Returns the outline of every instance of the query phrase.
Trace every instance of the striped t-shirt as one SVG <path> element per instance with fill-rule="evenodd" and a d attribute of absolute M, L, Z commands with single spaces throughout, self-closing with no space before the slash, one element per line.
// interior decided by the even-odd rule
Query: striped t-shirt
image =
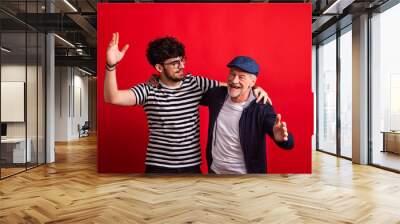
<path fill-rule="evenodd" d="M 131 88 L 136 97 L 137 103 L 143 106 L 147 116 L 149 131 L 149 142 L 147 148 L 146 161 L 146 165 L 151 165 L 172 168 L 178 168 L 194 166 L 201 164 L 200 133 L 199 104 L 203 94 L 211 88 L 218 86 L 218 82 L 199 76 L 194 76 L 189 74 L 183 79 L 180 88 L 171 89 L 162 84 L 159 88 L 143 83 L 135 86 Z"/>

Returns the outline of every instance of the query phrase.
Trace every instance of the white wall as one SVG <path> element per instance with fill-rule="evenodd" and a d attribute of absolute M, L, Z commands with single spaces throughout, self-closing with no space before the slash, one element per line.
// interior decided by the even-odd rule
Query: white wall
<path fill-rule="evenodd" d="M 70 76 L 68 67 L 56 67 L 55 70 L 55 141 L 68 141 L 68 131 L 69 127 L 68 123 L 69 111 L 68 112 L 69 106 L 69 95 L 68 97 L 69 89 L 69 84 Z"/>
<path fill-rule="evenodd" d="M 74 109 L 75 113 L 73 113 L 72 126 L 72 130 L 71 134 L 76 138 L 79 135 L 77 127 L 78 127 L 78 124 L 83 125 L 85 121 L 88 121 L 88 77 L 84 77 L 80 75 L 83 73 L 76 73 L 77 70 L 75 70 L 74 81 L 73 86 L 74 84 Z M 80 109 L 81 111 L 78 110 Z"/>
<path fill-rule="evenodd" d="M 88 119 L 88 77 L 82 75 L 85 75 L 75 68 L 69 67 L 56 67 L 56 81 L 55 104 L 55 114 L 56 126 L 55 141 L 67 141 L 79 138 L 78 128 L 78 124 L 83 125 Z"/>

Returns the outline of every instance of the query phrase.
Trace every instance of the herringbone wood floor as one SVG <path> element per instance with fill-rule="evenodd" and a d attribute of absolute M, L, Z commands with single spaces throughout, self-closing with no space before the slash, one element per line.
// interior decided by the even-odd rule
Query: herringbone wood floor
<path fill-rule="evenodd" d="M 57 163 L 43 166 L 4 180 L 0 181 L 0 223 L 374 223 L 400 223 L 400 175 L 372 167 L 355 165 L 348 161 L 318 152 L 313 153 L 313 175 L 274 175 L 215 177 L 205 176 L 179 177 L 168 176 L 158 177 L 147 177 L 140 175 L 108 174 L 97 174 L 96 169 L 96 138 L 91 137 L 66 144 L 57 144 Z"/>

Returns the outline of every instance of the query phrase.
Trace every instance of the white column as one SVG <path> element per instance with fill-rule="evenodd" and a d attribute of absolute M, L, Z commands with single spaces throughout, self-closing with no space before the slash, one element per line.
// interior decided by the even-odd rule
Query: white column
<path fill-rule="evenodd" d="M 352 162 L 359 164 L 368 164 L 368 38 L 368 17 L 366 14 L 354 19 L 353 18 L 352 30 L 353 34 L 352 35 L 352 70 L 353 75 L 352 80 L 352 93 L 353 97 L 352 104 Z"/>
<path fill-rule="evenodd" d="M 46 163 L 50 163 L 55 162 L 55 147 L 54 143 L 55 127 L 55 47 L 54 34 L 50 33 L 46 35 L 46 86 L 47 84 L 46 91 L 46 151 Z M 54 7 L 51 1 L 46 1 L 47 12 L 54 12 Z"/>

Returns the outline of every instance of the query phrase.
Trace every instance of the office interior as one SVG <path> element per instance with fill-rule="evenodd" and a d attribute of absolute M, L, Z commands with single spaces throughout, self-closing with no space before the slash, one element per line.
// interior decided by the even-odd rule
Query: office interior
<path fill-rule="evenodd" d="M 94 133 L 96 129 L 96 77 L 95 73 L 96 67 L 96 18 L 96 1 L 79 3 L 80 14 L 73 6 L 62 1 L 0 1 L 1 31 L 1 128 L 1 150 L 0 175 L 2 179 L 41 165 L 55 162 L 55 142 L 64 142 L 79 138 L 81 134 L 87 134 L 89 125 Z M 84 25 L 90 30 L 83 30 Z"/>
<path fill-rule="evenodd" d="M 1 0 L 0 5 L 0 38 L 1 54 L 0 58 L 1 106 L 0 182 L 6 183 L 12 179 L 21 176 L 29 177 L 31 170 L 39 169 L 57 163 L 57 147 L 96 136 L 96 107 L 97 94 L 96 63 L 96 36 L 97 2 L 165 3 L 174 1 L 159 0 L 113 1 L 77 0 Z M 376 168 L 376 172 L 400 173 L 400 65 L 398 61 L 400 49 L 400 33 L 398 26 L 400 19 L 400 0 L 325 0 L 211 1 L 206 2 L 289 3 L 312 3 L 312 52 L 314 107 L 314 130 L 312 150 L 321 155 L 332 157 L 340 161 L 350 161 L 353 167 L 360 165 Z M 338 164 L 331 163 L 332 169 Z M 73 154 L 74 150 L 67 152 Z"/>

